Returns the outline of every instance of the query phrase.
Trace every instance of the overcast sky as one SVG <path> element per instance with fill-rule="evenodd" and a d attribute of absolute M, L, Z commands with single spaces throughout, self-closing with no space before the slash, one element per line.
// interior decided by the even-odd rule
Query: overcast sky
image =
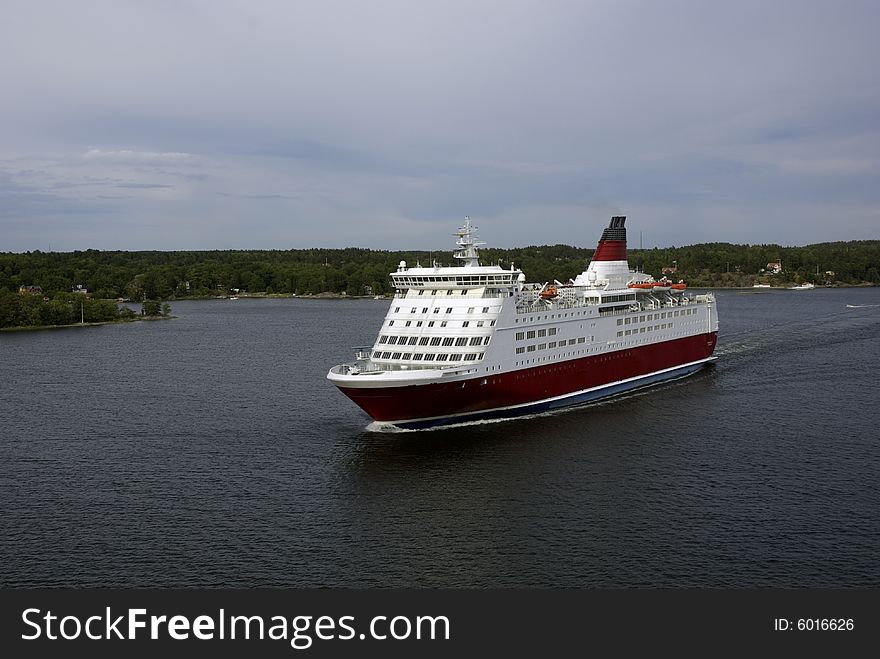
<path fill-rule="evenodd" d="M 2 0 L 0 15 L 0 251 L 99 249 L 182 249 L 344 247 L 447 249 L 463 216 L 470 214 L 491 246 L 506 247 L 558 242 L 591 247 L 612 214 L 627 214 L 631 246 L 673 245 L 720 241 L 796 245 L 829 240 L 880 238 L 880 1 L 542 1 L 131 0 L 92 1 Z"/>

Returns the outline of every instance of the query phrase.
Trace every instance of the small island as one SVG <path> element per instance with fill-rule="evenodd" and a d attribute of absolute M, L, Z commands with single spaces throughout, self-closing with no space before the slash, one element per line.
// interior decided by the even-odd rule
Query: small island
<path fill-rule="evenodd" d="M 170 319 L 170 305 L 156 300 L 144 300 L 139 314 L 130 307 L 115 300 L 92 298 L 82 287 L 70 293 L 60 291 L 46 296 L 38 285 L 22 286 L 17 294 L 7 289 L 0 289 L 0 331 L 9 331 L 89 326 L 144 320 Z"/>

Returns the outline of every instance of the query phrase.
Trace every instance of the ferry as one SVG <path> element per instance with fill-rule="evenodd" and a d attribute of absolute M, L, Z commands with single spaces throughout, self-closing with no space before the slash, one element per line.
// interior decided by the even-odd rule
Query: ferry
<path fill-rule="evenodd" d="M 421 429 L 495 419 L 505 419 L 587 403 L 692 374 L 713 360 L 719 323 L 714 295 L 688 293 L 683 281 L 677 285 L 628 268 L 625 216 L 615 216 L 604 230 L 586 270 L 566 283 L 527 283 L 524 273 L 514 266 L 482 265 L 478 255 L 482 245 L 468 216 L 456 235 L 455 266 L 408 264 L 403 260 L 391 277 L 395 292 L 374 344 L 356 348 L 354 361 L 333 366 L 326 378 L 378 423 L 403 429 Z"/>

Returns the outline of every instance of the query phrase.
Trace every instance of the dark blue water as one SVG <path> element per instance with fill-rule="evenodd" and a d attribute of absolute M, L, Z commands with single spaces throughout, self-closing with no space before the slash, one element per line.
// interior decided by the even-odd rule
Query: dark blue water
<path fill-rule="evenodd" d="M 880 361 L 880 306 L 847 309 L 846 304 L 880 305 L 879 288 L 843 290 L 718 292 L 721 332 L 716 365 L 688 379 L 610 403 L 532 418 L 421 433 L 367 433 L 368 419 L 324 379 L 328 367 L 350 357 L 350 346 L 372 342 L 389 303 L 377 301 L 251 300 L 174 303 L 174 321 L 0 335 L 0 509 L 0 586 L 715 586 L 880 586 L 880 411 L 877 374 Z"/>

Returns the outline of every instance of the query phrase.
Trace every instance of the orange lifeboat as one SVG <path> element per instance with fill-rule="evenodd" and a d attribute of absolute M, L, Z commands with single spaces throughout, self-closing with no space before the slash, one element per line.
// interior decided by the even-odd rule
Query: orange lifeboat
<path fill-rule="evenodd" d="M 635 282 L 628 284 L 628 288 L 641 289 L 652 289 L 655 285 L 652 283 L 644 282 L 640 283 Z"/>
<path fill-rule="evenodd" d="M 540 292 L 540 298 L 546 300 L 552 299 L 558 296 L 558 292 L 556 287 L 549 287 Z"/>
<path fill-rule="evenodd" d="M 670 288 L 674 290 L 684 290 L 688 287 L 687 286 L 682 280 L 675 284 L 671 284 Z"/>

